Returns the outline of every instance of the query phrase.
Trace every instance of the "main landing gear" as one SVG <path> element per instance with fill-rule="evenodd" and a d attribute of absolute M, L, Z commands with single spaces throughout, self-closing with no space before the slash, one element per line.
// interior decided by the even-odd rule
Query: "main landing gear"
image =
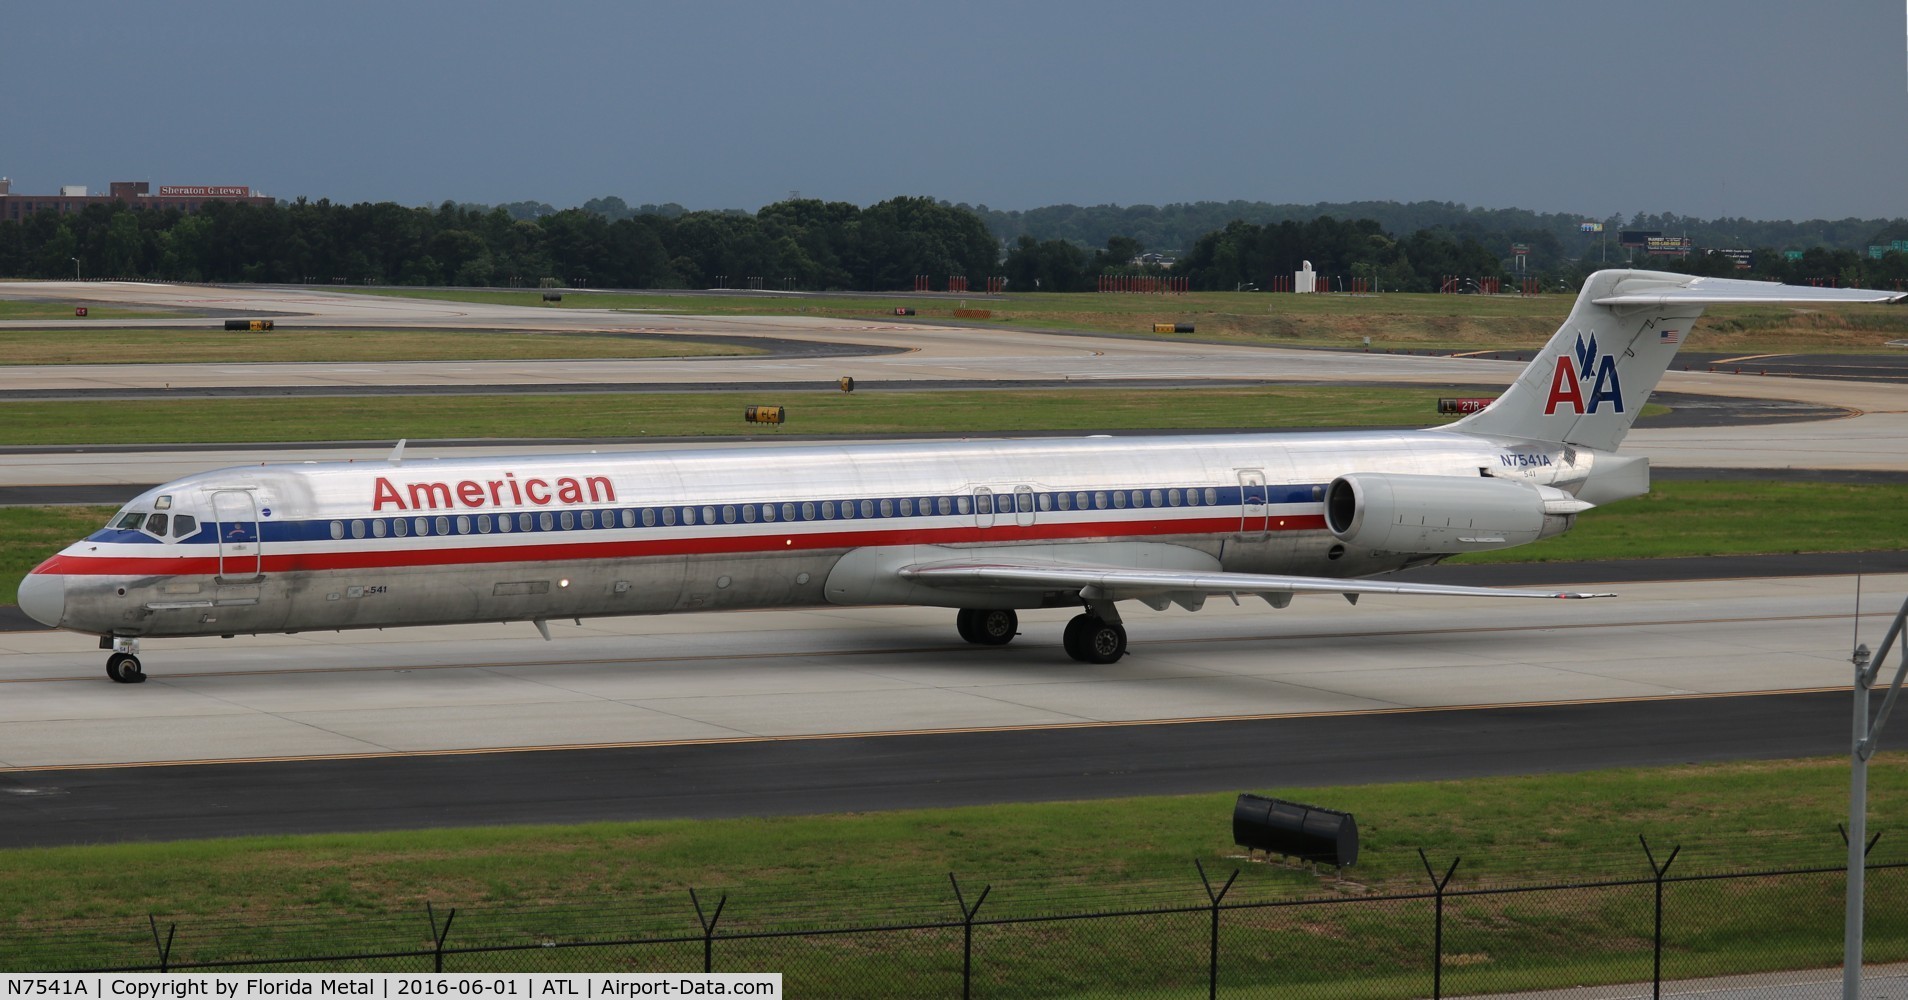
<path fill-rule="evenodd" d="M 1018 619 L 1015 611 L 1008 609 L 962 609 L 957 613 L 956 626 L 961 638 L 971 643 L 983 645 L 1003 645 L 1009 643 L 1018 633 Z"/>
<path fill-rule="evenodd" d="M 1078 615 L 1070 620 L 1063 633 L 1063 646 L 1069 656 L 1078 661 L 1095 664 L 1111 664 L 1122 658 L 1128 649 L 1126 631 L 1110 605 Z M 956 622 L 958 632 L 965 641 L 981 645 L 1005 645 L 1017 635 L 1018 621 L 1016 611 L 1002 609 L 963 609 L 958 612 Z"/>
<path fill-rule="evenodd" d="M 106 671 L 111 680 L 117 683 L 130 684 L 143 683 L 146 679 L 141 663 L 137 656 L 138 642 L 137 638 L 118 638 L 111 641 L 112 654 L 107 658 Z"/>

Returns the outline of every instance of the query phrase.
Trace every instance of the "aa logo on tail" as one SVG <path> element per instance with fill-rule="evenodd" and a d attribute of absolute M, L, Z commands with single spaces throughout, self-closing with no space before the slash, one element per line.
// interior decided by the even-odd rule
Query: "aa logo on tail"
<path fill-rule="evenodd" d="M 1576 414 L 1597 413 L 1600 403 L 1609 402 L 1613 412 L 1624 413 L 1624 405 L 1615 357 L 1600 353 L 1594 332 L 1587 343 L 1580 332 L 1576 340 L 1574 360 L 1570 354 L 1560 355 L 1556 360 L 1551 389 L 1544 410 L 1545 415 L 1555 414 L 1561 406 Z M 1582 385 L 1585 381 L 1592 383 L 1587 403 Z"/>

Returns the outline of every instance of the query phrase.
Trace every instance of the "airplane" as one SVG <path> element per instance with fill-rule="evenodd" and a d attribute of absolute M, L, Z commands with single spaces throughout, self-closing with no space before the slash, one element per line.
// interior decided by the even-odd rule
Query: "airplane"
<path fill-rule="evenodd" d="M 1387 594 L 1580 599 L 1613 595 L 1386 582 L 1367 578 L 1465 553 L 1517 546 L 1565 532 L 1579 512 L 1648 492 L 1648 459 L 1615 451 L 1706 304 L 1899 302 L 1903 293 L 1794 286 L 1636 270 L 1604 270 L 1588 277 L 1567 319 L 1515 382 L 1488 407 L 1443 427 L 1410 431 L 1198 434 L 1164 437 L 949 441 L 405 461 L 402 441 L 385 462 L 274 464 L 221 469 L 162 484 L 126 504 L 105 527 L 41 563 L 19 585 L 19 608 L 45 625 L 99 637 L 113 682 L 143 682 L 142 639 L 528 620 L 548 640 L 548 619 L 822 605 L 916 605 L 956 609 L 955 630 L 970 644 L 1004 645 L 1019 634 L 1018 609 L 1080 608 L 1063 630 L 1063 650 L 1083 663 L 1113 664 L 1128 651 L 1119 602 L 1197 610 L 1211 597 L 1255 596 L 1280 609 L 1300 594 Z"/>

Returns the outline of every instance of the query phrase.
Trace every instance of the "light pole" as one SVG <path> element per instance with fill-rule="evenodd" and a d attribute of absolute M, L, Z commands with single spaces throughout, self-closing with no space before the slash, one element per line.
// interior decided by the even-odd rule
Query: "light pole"
<path fill-rule="evenodd" d="M 75 280 L 76 282 L 80 281 L 80 260 L 76 257 L 70 258 L 75 265 Z"/>

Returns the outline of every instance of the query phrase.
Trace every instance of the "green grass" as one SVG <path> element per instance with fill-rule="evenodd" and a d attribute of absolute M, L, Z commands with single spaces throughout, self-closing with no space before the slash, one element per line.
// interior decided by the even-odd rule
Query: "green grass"
<path fill-rule="evenodd" d="M 21 300 L 0 298 L 0 320 L 63 319 L 134 319 L 167 318 L 190 314 L 155 308 L 129 309 L 94 304 L 82 295 L 77 295 L 70 301 Z M 77 305 L 87 305 L 88 313 L 87 317 L 77 317 L 74 310 Z M 0 285 L 0 291 L 4 291 L 4 285 Z"/>
<path fill-rule="evenodd" d="M 1395 294 L 1373 296 L 1207 293 L 1170 296 L 1157 295 L 1016 293 L 998 298 L 952 295 L 886 297 L 611 293 L 564 291 L 563 303 L 548 308 L 626 309 L 678 314 L 767 315 L 892 318 L 895 307 L 915 307 L 917 321 L 952 321 L 961 305 L 991 310 L 989 324 L 1151 336 L 1152 323 L 1193 321 L 1197 329 L 1192 335 L 1160 335 L 1159 339 L 1350 347 L 1370 336 L 1373 348 L 1432 350 L 1529 349 L 1541 346 L 1566 317 L 1574 295 L 1504 296 Z M 1884 350 L 1885 341 L 1908 336 L 1908 310 L 1882 305 L 1840 305 L 1830 310 L 1783 306 L 1722 306 L 1710 308 L 1689 341 L 1692 350 L 1739 352 L 1827 352 Z M 542 307 L 538 291 L 379 289 L 349 289 L 356 293 Z"/>
<path fill-rule="evenodd" d="M 1847 484 L 1765 481 L 1661 481 L 1647 495 L 1583 513 L 1565 535 L 1512 549 L 1456 557 L 1452 563 L 1531 562 L 1808 552 L 1856 552 L 1908 549 L 1908 525 L 1899 514 L 1908 508 L 1908 487 L 1900 484 Z"/>
<path fill-rule="evenodd" d="M 0 355 L 11 365 L 41 365 L 181 363 L 251 363 L 506 360 L 677 357 L 760 354 L 759 348 L 630 334 L 547 332 L 493 332 L 442 330 L 280 329 L 273 333 L 227 332 L 210 320 L 208 328 L 0 330 Z"/>
<path fill-rule="evenodd" d="M 1440 390 L 1285 386 L 1226 389 L 1116 389 L 857 392 L 684 393 L 463 396 L 268 399 L 191 397 L 178 400 L 115 400 L 109 408 L 87 401 L 0 402 L 0 444 L 63 444 L 249 442 L 455 438 L 594 437 L 811 434 L 949 433 L 1143 429 L 1294 428 L 1321 426 L 1413 426 L 1444 422 L 1434 413 Z M 786 405 L 789 421 L 778 429 L 746 424 L 743 409 L 757 403 Z"/>
<path fill-rule="evenodd" d="M 955 911 L 944 873 L 957 872 L 970 894 L 992 886 L 981 916 L 995 919 L 1200 903 L 1193 859 L 1222 874 L 1243 867 L 1229 903 L 1422 892 L 1421 847 L 1441 867 L 1462 856 L 1454 889 L 1645 877 L 1638 833 L 1662 854 L 1682 844 L 1677 874 L 1837 864 L 1843 854 L 1832 824 L 1845 811 L 1846 763 L 1790 760 L 1423 783 L 1259 790 L 1354 812 L 1362 837 L 1360 862 L 1345 883 L 1288 865 L 1239 864 L 1229 838 L 1230 794 L 787 818 L 655 822 L 248 839 L 0 851 L 0 969 L 151 961 L 145 915 L 180 924 L 174 961 L 427 947 L 423 906 L 460 907 L 452 946 L 687 934 L 695 926 L 686 891 L 728 896 L 724 932 L 950 920 Z M 1650 890 L 1639 888 L 1452 899 L 1446 929 L 1447 987 L 1504 989 L 1647 979 Z M 1224 973 L 1233 985 L 1333 983 L 1335 996 L 1401 997 L 1424 991 L 1430 928 L 1428 901 L 1231 911 L 1224 916 Z M 1204 915 L 981 927 L 975 941 L 981 981 L 1025 995 L 1114 995 L 1146 986 L 1187 993 L 1203 986 Z M 1691 975 L 1830 965 L 1838 958 L 1840 881 L 1831 876 L 1671 885 L 1669 974 Z M 793 995 L 892 996 L 893 983 L 939 981 L 960 963 L 958 931 L 716 944 L 718 968 L 784 970 Z M 685 967 L 700 958 L 698 948 L 460 956 L 452 970 Z M 1908 876 L 1884 871 L 1871 878 L 1870 960 L 1908 958 Z M 1908 758 L 1881 755 L 1871 767 L 1872 826 L 1888 830 L 1908 821 Z M 1908 853 L 1885 837 L 1871 861 L 1899 861 Z"/>
<path fill-rule="evenodd" d="M 1650 494 L 1581 515 L 1574 529 L 1562 536 L 1515 549 L 1457 557 L 1452 563 L 1555 561 L 1800 552 L 1859 552 L 1908 549 L 1908 527 L 1897 514 L 1908 507 L 1908 485 L 1803 484 L 1763 481 L 1667 481 L 1657 484 Z M 114 508 L 93 507 L 0 507 L 0 604 L 13 603 L 18 579 L 40 561 L 103 524 Z"/>

